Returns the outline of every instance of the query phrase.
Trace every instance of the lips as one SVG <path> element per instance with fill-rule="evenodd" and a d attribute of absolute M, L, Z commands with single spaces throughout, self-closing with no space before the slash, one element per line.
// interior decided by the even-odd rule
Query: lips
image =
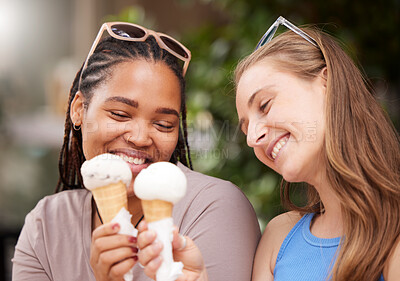
<path fill-rule="evenodd" d="M 148 167 L 150 164 L 154 162 L 151 156 L 146 153 L 141 151 L 135 150 L 121 149 L 123 150 L 117 150 L 110 152 L 117 155 L 121 157 L 124 161 L 128 163 L 132 172 L 133 176 L 136 177 L 139 172 L 144 169 Z"/>
<path fill-rule="evenodd" d="M 290 135 L 290 133 L 288 133 L 283 135 L 282 135 L 277 138 L 271 142 L 267 149 L 267 155 L 272 161 L 276 161 L 275 160 L 279 154 L 281 149 L 285 146 L 289 139 Z"/>
<path fill-rule="evenodd" d="M 125 155 L 120 155 L 123 160 L 131 164 L 140 165 L 144 164 L 146 161 L 146 159 L 144 158 L 133 157 Z"/>

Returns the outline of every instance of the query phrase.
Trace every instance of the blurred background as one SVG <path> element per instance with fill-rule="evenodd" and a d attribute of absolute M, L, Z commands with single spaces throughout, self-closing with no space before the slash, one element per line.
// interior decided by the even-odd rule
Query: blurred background
<path fill-rule="evenodd" d="M 245 139 L 238 129 L 235 108 L 232 74 L 237 61 L 250 53 L 267 28 L 281 15 L 296 24 L 316 24 L 345 43 L 348 52 L 361 66 L 375 89 L 377 97 L 392 119 L 398 131 L 400 126 L 399 23 L 400 0 L 374 1 L 348 1 L 342 0 L 318 1 L 273 0 L 269 1 L 245 0 L 136 0 L 0 0 L 0 244 L 0 280 L 10 280 L 11 262 L 15 244 L 26 215 L 42 197 L 53 193 L 58 179 L 58 153 L 62 143 L 64 119 L 67 99 L 72 80 L 85 58 L 102 22 L 118 20 L 134 22 L 171 35 L 185 44 L 192 52 L 192 58 L 187 77 L 188 113 L 188 129 L 195 170 L 231 181 L 240 187 L 248 197 L 256 210 L 262 230 L 272 217 L 282 212 L 279 200 L 279 176 L 258 162 L 253 153 L 245 144 Z"/>

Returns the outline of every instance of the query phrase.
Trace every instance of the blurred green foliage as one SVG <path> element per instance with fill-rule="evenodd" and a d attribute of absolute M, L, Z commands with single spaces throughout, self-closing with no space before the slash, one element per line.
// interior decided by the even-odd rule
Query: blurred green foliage
<path fill-rule="evenodd" d="M 257 160 L 252 150 L 247 147 L 243 134 L 238 130 L 235 106 L 235 93 L 233 81 L 233 72 L 238 61 L 245 56 L 251 53 L 259 39 L 280 14 L 296 24 L 315 24 L 345 43 L 349 54 L 357 61 L 356 57 L 375 86 L 379 87 L 383 93 L 378 95 L 382 104 L 389 112 L 395 124 L 399 125 L 399 73 L 397 65 L 399 61 L 399 1 L 395 0 L 379 1 L 346 1 L 342 0 L 328 1 L 305 1 L 285 0 L 267 1 L 245 0 L 221 0 L 209 1 L 203 0 L 204 4 L 212 2 L 214 6 L 223 16 L 222 23 L 209 22 L 205 21 L 202 25 L 184 32 L 179 39 L 191 50 L 193 56 L 187 76 L 188 118 L 192 147 L 192 154 L 195 169 L 211 175 L 232 181 L 244 191 L 255 208 L 263 227 L 268 220 L 283 211 L 280 205 L 279 192 L 280 177 Z M 135 22 L 159 30 L 156 25 L 157 21 L 146 17 L 140 7 L 129 7 L 119 15 L 108 18 Z M 180 0 L 181 5 L 191 5 L 195 0 Z M 297 198 L 305 198 L 301 193 L 296 193 Z"/>

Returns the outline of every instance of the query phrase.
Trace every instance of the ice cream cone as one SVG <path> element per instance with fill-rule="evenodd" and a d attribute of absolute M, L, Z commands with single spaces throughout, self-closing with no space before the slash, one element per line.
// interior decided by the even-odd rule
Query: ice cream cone
<path fill-rule="evenodd" d="M 119 182 L 96 188 L 91 190 L 101 217 L 104 223 L 108 223 L 116 216 L 123 206 L 127 209 L 127 195 L 126 186 L 121 180 Z"/>
<path fill-rule="evenodd" d="M 143 211 L 145 218 L 146 221 L 150 223 L 151 222 L 158 221 L 163 219 L 172 217 L 173 204 L 171 202 L 160 200 L 142 200 L 142 205 Z"/>

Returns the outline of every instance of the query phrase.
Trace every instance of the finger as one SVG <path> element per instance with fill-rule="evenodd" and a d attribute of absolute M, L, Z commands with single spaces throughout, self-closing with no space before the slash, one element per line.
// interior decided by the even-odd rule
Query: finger
<path fill-rule="evenodd" d="M 155 280 L 155 277 L 156 273 L 162 262 L 162 259 L 159 255 L 157 258 L 151 261 L 145 266 L 144 271 L 147 276 Z"/>
<path fill-rule="evenodd" d="M 109 274 L 112 279 L 121 278 L 137 263 L 137 258 L 135 255 L 134 257 L 128 258 L 112 266 L 110 270 L 110 274 Z"/>
<path fill-rule="evenodd" d="M 159 256 L 163 248 L 163 246 L 161 242 L 155 241 L 154 243 L 140 250 L 140 251 L 138 254 L 139 262 L 144 266 L 148 266 L 146 265 Z"/>
<path fill-rule="evenodd" d="M 131 246 L 132 247 L 137 247 L 137 238 L 129 235 L 116 234 L 111 236 L 106 236 L 100 237 L 95 240 L 93 240 L 92 245 L 92 250 L 100 253 L 102 252 L 121 247 Z"/>
<path fill-rule="evenodd" d="M 187 242 L 187 240 L 185 236 L 181 235 L 178 233 L 178 229 L 175 227 L 174 226 L 173 233 L 173 238 L 172 245 L 173 249 L 179 251 L 183 250 L 186 246 Z"/>
<path fill-rule="evenodd" d="M 111 266 L 129 258 L 134 258 L 132 257 L 137 256 L 137 252 L 138 252 L 137 248 L 129 247 L 124 247 L 120 248 L 104 252 L 100 254 L 98 262 L 99 265 L 111 268 Z"/>
<path fill-rule="evenodd" d="M 139 233 L 144 231 L 148 230 L 148 226 L 146 221 L 144 220 L 142 220 L 139 224 L 137 228 L 139 232 Z"/>
<path fill-rule="evenodd" d="M 110 270 L 113 265 L 125 259 L 134 257 L 137 261 L 137 255 L 138 249 L 135 247 L 123 247 L 112 250 L 99 253 L 91 253 L 90 262 L 91 266 L 96 274 L 102 274 L 99 276 L 108 276 Z"/>
<path fill-rule="evenodd" d="M 100 237 L 112 235 L 118 233 L 120 226 L 118 223 L 108 223 L 103 225 L 102 225 L 95 229 L 92 234 L 92 240 L 94 240 Z"/>
<path fill-rule="evenodd" d="M 155 241 L 157 235 L 155 231 L 153 230 L 145 230 L 147 231 L 140 232 L 138 235 L 137 242 L 137 246 L 140 248 L 138 249 L 142 249 L 146 247 Z"/>

